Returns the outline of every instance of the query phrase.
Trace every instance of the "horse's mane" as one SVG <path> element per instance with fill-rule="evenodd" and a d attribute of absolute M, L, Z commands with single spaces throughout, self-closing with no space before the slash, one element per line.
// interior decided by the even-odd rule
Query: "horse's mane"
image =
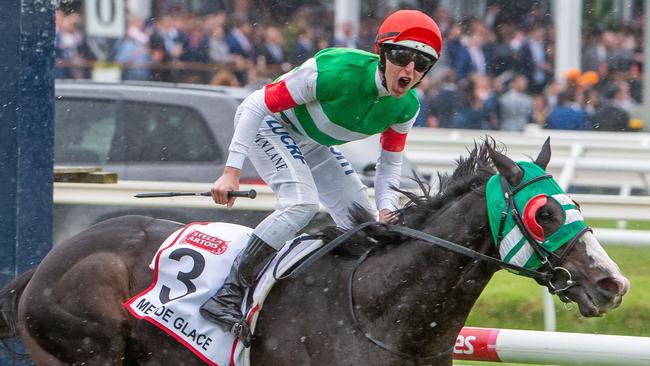
<path fill-rule="evenodd" d="M 393 212 L 399 224 L 416 229 L 421 229 L 427 221 L 436 216 L 439 210 L 471 190 L 484 190 L 486 182 L 496 172 L 488 154 L 488 145 L 494 150 L 501 152 L 506 148 L 502 145 L 498 146 L 494 139 L 487 138 L 480 143 L 475 142 L 473 149 L 469 150 L 469 155 L 460 157 L 456 161 L 457 165 L 453 173 L 438 173 L 438 190 L 433 195 L 431 186 L 416 175 L 412 178 L 419 184 L 421 192 L 417 193 L 394 188 L 408 199 L 405 206 Z M 399 240 L 398 235 L 379 229 L 367 229 L 362 233 L 349 239 L 347 247 L 358 254 L 358 250 L 349 247 L 356 245 L 352 243 L 366 242 L 365 238 L 369 236 L 373 238 L 375 242 L 383 242 L 397 244 L 403 240 Z M 350 211 L 350 216 L 355 224 L 377 220 L 359 205 L 355 205 Z M 341 229 L 332 226 L 322 229 L 321 234 L 325 236 L 325 241 L 331 241 L 342 233 Z"/>
<path fill-rule="evenodd" d="M 420 229 L 425 221 L 435 216 L 440 209 L 468 192 L 472 190 L 483 189 L 488 180 L 495 172 L 487 150 L 488 144 L 493 150 L 502 151 L 504 146 L 498 147 L 494 139 L 487 139 L 480 144 L 475 142 L 473 150 L 468 150 L 469 155 L 456 160 L 457 168 L 451 173 L 437 174 L 439 188 L 435 194 L 431 194 L 431 186 L 421 180 L 418 176 L 414 177 L 422 192 L 421 194 L 397 189 L 401 194 L 407 197 L 408 201 L 404 207 L 394 212 L 400 218 L 399 222 L 406 226 Z"/>

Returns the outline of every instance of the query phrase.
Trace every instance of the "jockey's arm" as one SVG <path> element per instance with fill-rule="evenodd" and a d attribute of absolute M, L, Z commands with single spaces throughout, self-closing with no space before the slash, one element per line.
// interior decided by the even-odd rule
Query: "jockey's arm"
<path fill-rule="evenodd" d="M 219 204 L 226 204 L 229 210 L 234 205 L 235 197 L 227 197 L 228 191 L 238 190 L 240 174 L 243 164 L 254 141 L 264 117 L 316 99 L 315 87 L 316 79 L 315 67 L 308 67 L 316 62 L 313 58 L 308 60 L 300 67 L 282 76 L 279 80 L 253 92 L 241 103 L 236 112 L 234 119 L 235 130 L 229 148 L 229 153 L 223 173 L 214 183 L 211 192 L 214 201 Z"/>
<path fill-rule="evenodd" d="M 417 113 L 412 119 L 404 123 L 392 125 L 382 133 L 380 138 L 381 150 L 377 164 L 377 170 L 375 178 L 375 195 L 377 208 L 380 215 L 379 217 L 381 222 L 386 222 L 390 220 L 388 213 L 398 208 L 398 193 L 392 187 L 399 188 L 400 184 L 402 160 L 407 135 L 415 120 Z"/>
<path fill-rule="evenodd" d="M 258 89 L 251 94 L 238 106 L 234 119 L 235 128 L 232 140 L 229 146 L 229 154 L 225 166 L 241 170 L 250 147 L 253 143 L 261 122 L 265 116 L 271 114 L 264 102 L 264 89 Z"/>
<path fill-rule="evenodd" d="M 231 142 L 226 166 L 241 169 L 248 153 L 249 147 L 253 145 L 256 134 L 264 117 L 308 102 L 316 99 L 316 78 L 315 67 L 308 67 L 316 61 L 312 57 L 299 67 L 282 76 L 279 80 L 264 87 L 254 92 L 245 99 L 238 108 L 234 119 L 235 127 L 234 135 Z"/>

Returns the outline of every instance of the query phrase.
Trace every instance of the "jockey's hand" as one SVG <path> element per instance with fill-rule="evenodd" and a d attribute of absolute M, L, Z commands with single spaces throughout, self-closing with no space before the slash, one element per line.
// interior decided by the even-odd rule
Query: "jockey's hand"
<path fill-rule="evenodd" d="M 391 215 L 391 210 L 385 208 L 379 211 L 379 222 L 383 224 L 393 224 L 397 222 L 398 218 L 396 215 Z"/>
<path fill-rule="evenodd" d="M 228 210 L 232 209 L 236 197 L 227 198 L 228 191 L 239 191 L 239 182 L 241 170 L 236 168 L 226 166 L 222 175 L 215 181 L 211 190 L 212 197 L 215 203 L 227 205 Z"/>

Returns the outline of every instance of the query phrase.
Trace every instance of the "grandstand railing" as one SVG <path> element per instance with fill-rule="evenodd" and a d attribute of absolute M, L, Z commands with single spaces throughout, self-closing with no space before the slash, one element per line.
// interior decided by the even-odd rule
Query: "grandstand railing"
<path fill-rule="evenodd" d="M 527 160 L 535 157 L 546 138 L 551 136 L 552 158 L 547 170 L 557 178 L 562 176 L 567 183 L 567 187 L 573 186 L 590 187 L 610 187 L 617 188 L 619 194 L 626 195 L 633 189 L 650 191 L 650 133 L 642 132 L 627 132 L 565 131 L 545 130 L 532 126 L 522 133 L 516 132 L 417 128 L 409 134 L 405 155 L 425 173 L 448 172 L 454 169 L 456 160 L 488 135 L 506 146 L 508 155 L 516 160 Z"/>
<path fill-rule="evenodd" d="M 54 204 L 99 205 L 107 205 L 131 207 L 162 207 L 199 208 L 221 210 L 226 206 L 216 204 L 208 197 L 174 197 L 141 199 L 133 197 L 135 194 L 145 192 L 197 192 L 209 190 L 211 185 L 206 183 L 157 182 L 149 181 L 128 181 L 122 180 L 115 184 L 69 183 L 54 183 Z M 650 221 L 650 197 L 642 196 L 632 196 L 624 197 L 608 195 L 574 194 L 573 198 L 580 203 L 584 217 L 588 219 L 593 218 L 619 220 L 635 220 Z M 647 231 L 643 231 L 612 229 L 596 229 L 596 233 L 603 244 L 619 244 L 650 245 L 650 236 Z M 268 186 L 260 185 L 243 185 L 239 188 L 244 190 L 251 189 L 257 190 L 258 194 L 256 199 L 238 199 L 234 209 L 272 211 L 275 206 L 275 196 Z M 374 201 L 374 190 L 370 189 L 369 194 Z"/>

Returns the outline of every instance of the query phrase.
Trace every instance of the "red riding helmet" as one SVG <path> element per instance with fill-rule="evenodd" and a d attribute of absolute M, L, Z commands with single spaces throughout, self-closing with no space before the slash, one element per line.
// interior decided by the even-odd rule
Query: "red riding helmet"
<path fill-rule="evenodd" d="M 376 39 L 375 48 L 375 52 L 379 53 L 381 44 L 395 44 L 404 47 L 411 48 L 429 55 L 433 57 L 437 60 L 440 56 L 442 45 L 442 37 L 439 28 L 434 20 L 423 12 L 416 10 L 399 10 L 387 17 L 379 28 Z"/>

